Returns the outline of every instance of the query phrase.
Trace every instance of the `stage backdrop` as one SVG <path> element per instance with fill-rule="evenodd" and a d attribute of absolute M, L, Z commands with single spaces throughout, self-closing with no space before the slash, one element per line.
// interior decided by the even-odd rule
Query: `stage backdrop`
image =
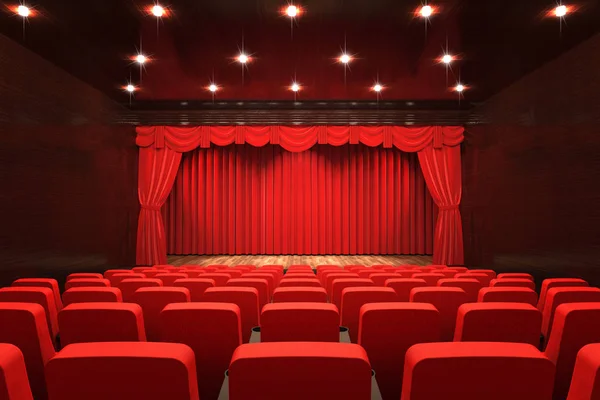
<path fill-rule="evenodd" d="M 141 208 L 138 226 L 137 251 L 137 265 L 166 264 L 167 247 L 164 223 L 161 209 L 169 196 L 179 169 L 183 153 L 192 151 L 199 147 L 205 149 L 216 146 L 241 145 L 247 144 L 257 147 L 276 145 L 289 152 L 296 153 L 305 152 L 316 145 L 342 146 L 359 144 L 386 149 L 394 148 L 406 152 L 417 152 L 419 161 L 428 190 L 439 210 L 435 224 L 433 258 L 435 264 L 459 265 L 463 263 L 463 243 L 461 218 L 459 208 L 461 196 L 461 178 L 460 145 L 464 138 L 462 127 L 444 127 L 354 126 L 219 126 L 173 127 L 161 126 L 137 127 L 136 143 L 140 148 L 138 190 Z M 252 247 L 252 238 L 244 238 Z M 326 223 L 323 235 L 329 234 Z M 290 185 L 299 185 L 293 180 Z M 366 221 L 363 214 L 363 228 Z M 330 210 L 336 206 L 332 202 Z M 380 206 L 378 213 L 384 212 Z M 291 208 L 290 213 L 298 212 Z M 292 233 L 284 237 L 291 238 Z"/>
<path fill-rule="evenodd" d="M 357 145 L 330 146 L 316 145 L 306 151 L 293 153 L 272 145 L 256 147 L 245 144 L 222 147 L 200 148 L 184 154 L 171 194 L 162 209 L 169 254 L 432 254 L 434 220 L 433 201 L 426 187 L 416 153 L 404 153 L 395 149 Z"/>

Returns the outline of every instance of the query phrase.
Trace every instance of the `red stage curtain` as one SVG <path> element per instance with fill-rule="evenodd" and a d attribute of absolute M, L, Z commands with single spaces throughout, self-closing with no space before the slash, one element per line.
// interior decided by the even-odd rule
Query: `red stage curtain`
<path fill-rule="evenodd" d="M 299 153 L 288 152 L 279 146 L 252 147 L 246 144 L 195 150 L 185 154 L 171 193 L 163 210 L 167 234 L 167 249 L 169 254 L 431 254 L 433 250 L 433 201 L 428 191 L 415 153 L 406 153 L 395 150 L 361 145 L 327 146 L 318 145 Z"/>
<path fill-rule="evenodd" d="M 426 148 L 418 153 L 419 159 L 428 188 L 439 209 L 435 232 L 433 264 L 460 265 L 464 264 L 462 222 L 459 207 L 462 189 L 461 172 L 461 160 L 460 147 L 444 147 L 438 149 L 431 147 Z"/>
<path fill-rule="evenodd" d="M 138 265 L 167 264 L 167 258 L 166 243 L 163 220 L 160 210 L 170 192 L 179 167 L 182 154 L 166 147 L 161 149 L 147 148 L 141 148 L 139 156 L 138 193 L 141 206 L 138 224 L 137 245 L 136 259 Z"/>

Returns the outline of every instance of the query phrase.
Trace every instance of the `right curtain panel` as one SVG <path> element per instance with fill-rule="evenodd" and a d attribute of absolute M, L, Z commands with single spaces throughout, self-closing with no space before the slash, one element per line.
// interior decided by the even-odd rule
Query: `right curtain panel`
<path fill-rule="evenodd" d="M 434 242 L 434 264 L 454 265 L 464 265 L 464 260 L 462 223 L 459 208 L 462 192 L 461 159 L 460 146 L 443 146 L 436 148 L 429 146 L 418 153 L 420 164 L 429 190 L 439 210 L 435 231 Z"/>
<path fill-rule="evenodd" d="M 436 211 L 420 167 L 417 154 L 402 152 L 396 149 L 352 144 L 340 146 L 316 145 L 303 152 L 291 153 L 276 145 L 257 147 L 249 145 L 231 145 L 223 147 L 200 148 L 184 154 L 173 189 L 162 211 L 165 221 L 168 254 L 432 254 Z"/>

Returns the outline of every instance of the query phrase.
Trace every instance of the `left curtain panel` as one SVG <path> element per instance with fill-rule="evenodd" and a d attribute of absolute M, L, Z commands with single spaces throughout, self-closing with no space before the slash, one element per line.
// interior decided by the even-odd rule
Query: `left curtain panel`
<path fill-rule="evenodd" d="M 162 210 L 169 254 L 431 254 L 433 250 L 434 206 L 420 169 L 417 154 L 363 145 L 347 145 L 341 146 L 317 145 L 304 152 L 291 153 L 278 146 L 253 147 L 247 144 L 194 150 L 184 154 L 171 194 Z"/>

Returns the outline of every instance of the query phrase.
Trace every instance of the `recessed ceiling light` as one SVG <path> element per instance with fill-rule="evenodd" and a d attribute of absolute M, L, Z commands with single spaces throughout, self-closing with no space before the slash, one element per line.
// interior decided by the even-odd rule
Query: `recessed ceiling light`
<path fill-rule="evenodd" d="M 28 6 L 21 5 L 19 6 L 18 6 L 16 10 L 17 14 L 25 18 L 31 15 L 31 11 Z"/>

